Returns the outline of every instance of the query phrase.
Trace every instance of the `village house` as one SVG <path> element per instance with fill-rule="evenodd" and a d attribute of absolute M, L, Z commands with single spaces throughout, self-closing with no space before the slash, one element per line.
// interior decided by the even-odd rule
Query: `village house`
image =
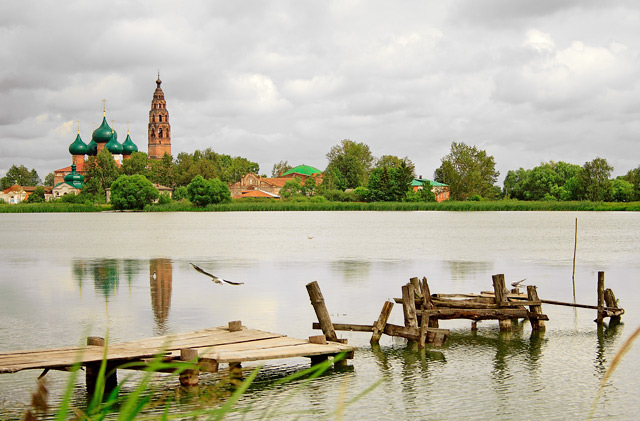
<path fill-rule="evenodd" d="M 418 191 L 422 189 L 429 183 L 431 190 L 434 194 L 437 202 L 441 202 L 449 199 L 450 195 L 450 190 L 449 185 L 430 180 L 424 179 L 420 176 L 419 178 L 413 180 L 411 184 L 412 191 Z"/>
<path fill-rule="evenodd" d="M 317 184 L 322 182 L 322 173 L 319 169 L 306 165 L 300 165 L 283 173 L 278 177 L 272 178 L 262 177 L 253 173 L 249 173 L 242 177 L 241 180 L 230 185 L 231 198 L 236 198 L 257 197 L 278 199 L 280 191 L 287 181 L 297 177 L 304 183 L 307 178 L 314 177 Z"/>

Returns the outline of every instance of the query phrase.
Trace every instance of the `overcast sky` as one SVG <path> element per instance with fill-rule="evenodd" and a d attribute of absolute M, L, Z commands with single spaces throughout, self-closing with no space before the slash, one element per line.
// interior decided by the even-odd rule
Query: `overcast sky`
<path fill-rule="evenodd" d="M 550 159 L 582 164 L 600 155 L 614 167 L 616 176 L 640 165 L 640 2 L 571 0 L 341 1 L 47 1 L 24 0 L 0 2 L 0 177 L 14 163 L 36 169 L 43 180 L 48 172 L 71 164 L 68 146 L 74 141 L 79 119 L 82 140 L 90 142 L 93 122 L 98 126 L 102 118 L 102 98 L 106 98 L 107 120 L 114 120 L 119 142 L 125 140 L 128 121 L 133 141 L 146 153 L 148 115 L 159 69 L 172 129 L 172 155 L 209 147 L 218 152 L 257 161 L 263 174 L 270 174 L 273 164 L 281 160 L 325 169 L 330 148 L 346 138 L 369 145 L 374 156 L 390 155 L 407 156 L 416 164 L 416 172 L 430 179 L 454 140 L 479 147 L 495 158 L 501 182 L 509 169 L 531 168 Z"/>

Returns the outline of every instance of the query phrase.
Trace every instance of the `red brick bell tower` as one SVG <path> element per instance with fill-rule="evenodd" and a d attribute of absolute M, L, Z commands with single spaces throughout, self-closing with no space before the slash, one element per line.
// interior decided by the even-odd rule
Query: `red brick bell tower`
<path fill-rule="evenodd" d="M 158 73 L 158 78 L 156 81 L 157 87 L 154 93 L 149 115 L 148 134 L 148 157 L 151 159 L 160 160 L 165 153 L 171 156 L 171 135 L 168 112 L 166 107 L 166 103 L 161 85 L 161 81 Z"/>

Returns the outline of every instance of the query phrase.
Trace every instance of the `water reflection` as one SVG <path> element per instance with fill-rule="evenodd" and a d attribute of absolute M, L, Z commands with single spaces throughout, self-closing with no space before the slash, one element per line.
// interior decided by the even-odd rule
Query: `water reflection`
<path fill-rule="evenodd" d="M 608 325 L 604 324 L 597 326 L 597 339 L 596 356 L 594 361 L 595 367 L 595 374 L 598 379 L 603 377 L 610 363 L 607 359 L 607 355 L 615 354 L 615 347 L 616 338 L 619 337 L 622 331 L 622 324 L 616 323 L 611 323 Z"/>
<path fill-rule="evenodd" d="M 154 332 L 159 335 L 167 334 L 172 291 L 173 269 L 172 260 L 165 258 L 155 258 L 150 260 L 118 259 L 73 259 L 72 264 L 72 275 L 81 295 L 86 282 L 93 282 L 94 289 L 103 299 L 107 306 L 117 295 L 121 280 L 125 280 L 131 295 L 131 289 L 146 266 L 148 266 L 151 304 L 155 325 Z"/>
<path fill-rule="evenodd" d="M 337 260 L 331 263 L 331 271 L 340 276 L 346 281 L 358 281 L 368 278 L 371 267 L 371 262 L 364 260 Z"/>
<path fill-rule="evenodd" d="M 149 260 L 149 269 L 150 289 L 151 301 L 156 327 L 154 332 L 158 335 L 163 335 L 167 333 L 167 324 L 171 302 L 173 271 L 172 260 L 164 258 L 159 258 Z"/>
<path fill-rule="evenodd" d="M 491 272 L 493 265 L 487 262 L 469 261 L 447 260 L 446 263 L 450 272 L 452 280 L 466 280 L 473 277 L 478 273 L 484 273 Z"/>

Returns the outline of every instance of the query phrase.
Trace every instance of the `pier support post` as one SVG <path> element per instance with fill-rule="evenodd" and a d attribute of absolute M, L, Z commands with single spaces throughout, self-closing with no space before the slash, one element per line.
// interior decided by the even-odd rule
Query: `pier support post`
<path fill-rule="evenodd" d="M 431 300 L 431 296 L 430 289 L 428 285 L 427 278 L 424 276 L 420 283 L 421 293 L 422 291 L 423 306 L 423 310 L 431 310 L 435 308 L 435 306 Z M 439 324 L 438 319 L 434 317 L 430 317 L 428 323 L 428 327 L 433 328 L 438 328 Z"/>
<path fill-rule="evenodd" d="M 605 303 L 607 308 L 613 308 L 617 309 L 618 307 L 617 300 L 613 292 L 610 288 L 606 288 L 604 292 L 604 297 Z M 615 316 L 610 316 L 610 326 L 613 325 L 619 324 L 621 320 L 621 316 L 617 315 L 613 315 Z"/>
<path fill-rule="evenodd" d="M 527 285 L 528 300 L 531 301 L 539 302 L 540 300 L 537 293 L 537 287 L 533 285 Z M 530 318 L 529 320 L 533 331 L 534 330 L 545 330 L 545 325 L 544 321 L 537 318 Z M 542 314 L 541 305 L 530 305 L 530 312 L 536 314 Z"/>
<path fill-rule="evenodd" d="M 86 372 L 85 377 L 87 392 L 92 396 L 96 391 L 96 387 L 102 361 L 95 362 L 87 363 L 85 368 Z M 117 386 L 117 371 L 116 369 L 117 365 L 107 359 L 105 368 L 104 387 L 104 396 L 109 395 Z M 87 338 L 87 346 L 97 346 L 104 347 L 106 342 L 104 338 L 92 336 Z"/>
<path fill-rule="evenodd" d="M 415 293 L 413 285 L 409 283 L 402 287 L 403 308 L 404 318 L 404 323 L 405 327 L 409 327 L 418 328 L 417 316 L 416 312 L 415 301 Z"/>
<path fill-rule="evenodd" d="M 598 325 L 602 325 L 604 320 L 605 311 L 604 310 L 605 301 L 604 294 L 605 287 L 604 286 L 605 281 L 604 276 L 604 271 L 599 271 L 597 281 L 597 308 L 598 306 L 596 322 Z"/>
<path fill-rule="evenodd" d="M 194 386 L 198 384 L 199 380 L 199 368 L 194 369 L 188 369 L 181 372 L 179 376 L 179 381 L 182 386 Z M 180 360 L 184 362 L 189 362 L 197 364 L 199 355 L 196 349 L 189 348 L 187 349 L 180 349 Z"/>
<path fill-rule="evenodd" d="M 495 298 L 495 302 L 498 308 L 498 309 L 502 308 L 506 300 L 505 293 L 506 291 L 504 274 L 497 274 L 492 276 Z M 511 319 L 499 319 L 499 326 L 501 331 L 508 331 L 512 329 Z"/>
<path fill-rule="evenodd" d="M 319 323 L 322 330 L 327 339 L 327 340 L 337 342 L 338 339 L 327 309 L 325 303 L 324 299 L 317 281 L 314 281 L 306 285 L 306 286 L 312 305 L 318 318 Z"/>

